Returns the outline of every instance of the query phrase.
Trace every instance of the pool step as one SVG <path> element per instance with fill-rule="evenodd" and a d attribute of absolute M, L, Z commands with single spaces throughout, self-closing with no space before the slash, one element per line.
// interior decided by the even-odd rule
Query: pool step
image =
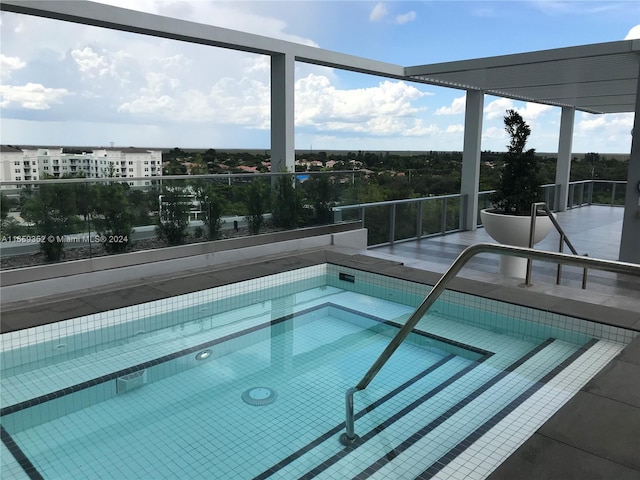
<path fill-rule="evenodd" d="M 334 444 L 324 448 L 324 454 L 318 451 L 308 457 L 324 458 L 323 462 L 314 464 L 301 478 L 409 478 L 414 478 L 430 468 L 434 462 L 451 457 L 453 449 L 458 454 L 465 439 L 472 437 L 474 432 L 531 387 L 552 370 L 553 366 L 545 366 L 550 357 L 560 362 L 576 354 L 575 346 L 560 342 L 549 341 L 540 345 L 512 364 L 508 371 L 504 372 L 495 368 L 492 364 L 493 359 L 457 374 L 456 381 L 440 389 L 431 384 L 427 388 L 438 391 L 434 395 L 424 394 L 422 400 L 414 389 L 408 389 L 397 396 L 397 400 L 405 405 L 381 421 L 380 416 L 367 413 L 356 420 L 356 432 L 361 435 L 363 442 L 354 448 L 340 448 Z M 287 468 L 272 476 L 264 478 L 287 478 Z M 302 466 L 298 464 L 288 467 L 297 472 Z M 334 438 L 327 441 L 328 444 L 338 441 Z M 335 451 L 332 455 L 325 455 L 329 450 Z M 443 443 L 442 438 L 449 439 Z"/>

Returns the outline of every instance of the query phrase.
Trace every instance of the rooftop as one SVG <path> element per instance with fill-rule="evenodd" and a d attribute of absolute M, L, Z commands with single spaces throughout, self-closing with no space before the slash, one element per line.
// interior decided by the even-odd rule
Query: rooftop
<path fill-rule="evenodd" d="M 586 478 L 637 478 L 640 473 L 640 462 L 636 453 L 640 412 L 640 393 L 632 379 L 640 377 L 640 338 L 636 337 L 624 350 L 551 418 L 488 478 L 493 479 Z M 287 255 L 279 255 L 252 261 L 232 262 L 221 266 L 142 280 L 135 285 L 115 286 L 110 290 L 76 292 L 67 298 L 9 305 L 2 310 L 2 331 L 41 324 L 46 311 L 46 323 L 168 297 L 320 263 L 332 263 L 433 285 L 454 259 L 466 246 L 479 242 L 491 242 L 481 228 L 475 232 L 464 232 L 361 251 L 338 247 L 302 251 Z M 490 298 L 640 331 L 640 279 L 617 274 L 590 272 L 587 290 L 580 289 L 582 271 L 565 268 L 561 287 L 555 285 L 555 266 L 533 263 L 533 286 L 524 288 L 518 281 L 497 276 L 498 259 L 489 255 L 481 255 L 470 262 L 453 284 L 452 289 Z M 615 258 L 617 254 L 616 233 L 621 228 L 623 208 L 590 205 L 558 214 L 559 221 L 580 252 L 603 258 Z M 557 240 L 552 233 L 538 248 L 557 251 Z"/>

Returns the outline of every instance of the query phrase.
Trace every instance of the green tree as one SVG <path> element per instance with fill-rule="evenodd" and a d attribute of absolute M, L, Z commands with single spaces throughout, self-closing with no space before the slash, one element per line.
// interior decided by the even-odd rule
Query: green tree
<path fill-rule="evenodd" d="M 216 240 L 219 238 L 221 229 L 221 218 L 224 207 L 224 196 L 218 190 L 217 185 L 211 184 L 198 189 L 197 197 L 200 204 L 202 219 L 207 229 L 207 234 L 208 240 Z"/>
<path fill-rule="evenodd" d="M 249 230 L 252 235 L 256 235 L 259 233 L 264 221 L 264 215 L 267 207 L 266 203 L 267 197 L 263 183 L 258 179 L 254 179 L 251 183 L 247 192 L 246 203 L 247 214 L 246 218 Z"/>
<path fill-rule="evenodd" d="M 22 215 L 25 220 L 34 224 L 35 233 L 43 237 L 40 247 L 47 261 L 57 261 L 62 258 L 64 251 L 64 236 L 77 231 L 80 225 L 80 221 L 78 217 L 78 190 L 76 184 L 48 184 L 44 182 L 39 188 L 37 194 L 33 193 L 28 196 L 22 209 Z"/>
<path fill-rule="evenodd" d="M 27 234 L 27 228 L 21 225 L 15 218 L 9 217 L 10 210 L 18 205 L 18 200 L 7 196 L 4 193 L 0 195 L 0 234 L 3 236 L 14 236 Z"/>
<path fill-rule="evenodd" d="M 133 229 L 133 212 L 130 205 L 129 196 L 129 185 L 125 183 L 101 183 L 92 186 L 92 198 L 90 216 L 98 234 L 104 239 L 100 242 L 108 253 L 120 253 L 126 251 L 130 243 L 131 234 Z"/>
<path fill-rule="evenodd" d="M 183 244 L 187 234 L 187 229 L 189 222 L 189 215 L 191 208 L 191 199 L 186 188 L 177 186 L 165 186 L 162 191 L 158 221 L 156 229 L 158 236 L 172 246 Z"/>
<path fill-rule="evenodd" d="M 531 204 L 536 202 L 540 185 L 538 161 L 534 149 L 525 150 L 527 140 L 530 135 L 531 130 L 519 113 L 514 110 L 508 110 L 504 118 L 505 129 L 510 137 L 510 142 L 507 152 L 504 156 L 504 164 L 499 183 L 492 200 L 496 207 L 505 213 L 519 215 L 530 215 Z"/>
<path fill-rule="evenodd" d="M 302 206 L 291 176 L 289 175 L 280 175 L 275 183 L 275 188 L 273 189 L 272 212 L 272 219 L 274 226 L 278 228 L 289 229 L 296 228 L 300 219 Z"/>
<path fill-rule="evenodd" d="M 138 226 L 149 225 L 155 223 L 150 217 L 151 213 L 158 210 L 158 197 L 159 193 L 156 188 L 151 188 L 150 190 L 146 191 L 134 188 L 129 188 L 127 196 L 132 217 L 132 226 Z"/>
<path fill-rule="evenodd" d="M 7 218 L 10 210 L 14 205 L 14 202 L 9 199 L 3 192 L 0 196 L 0 220 L 4 222 Z"/>
<path fill-rule="evenodd" d="M 319 225 L 327 224 L 333 222 L 333 213 L 331 209 L 331 186 L 329 176 L 325 174 L 318 177 L 313 178 L 312 190 L 315 219 L 315 223 Z"/>

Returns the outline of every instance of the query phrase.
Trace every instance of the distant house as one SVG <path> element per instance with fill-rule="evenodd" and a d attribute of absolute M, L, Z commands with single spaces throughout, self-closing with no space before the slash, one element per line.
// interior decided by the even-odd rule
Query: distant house
<path fill-rule="evenodd" d="M 244 173 L 258 173 L 258 167 L 254 166 L 239 165 L 237 168 L 239 170 L 243 172 Z"/>

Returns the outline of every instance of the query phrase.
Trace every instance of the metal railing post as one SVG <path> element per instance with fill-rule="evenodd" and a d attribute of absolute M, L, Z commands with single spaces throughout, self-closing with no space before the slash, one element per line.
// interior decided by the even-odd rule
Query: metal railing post
<path fill-rule="evenodd" d="M 575 184 L 571 184 L 569 185 L 568 204 L 568 208 L 573 208 L 573 199 L 575 188 Z"/>
<path fill-rule="evenodd" d="M 468 215 L 472 214 L 468 210 L 469 207 L 468 194 L 463 194 L 460 199 L 460 208 L 459 227 L 458 225 L 459 230 L 463 230 L 466 228 Z M 478 212 L 474 212 L 475 217 L 474 218 L 476 227 L 478 222 L 477 223 Z"/>
<path fill-rule="evenodd" d="M 612 183 L 611 204 L 611 206 L 615 206 L 615 198 L 616 186 L 616 182 Z"/>
<path fill-rule="evenodd" d="M 563 232 L 560 233 L 559 250 L 557 250 L 561 253 L 563 253 L 564 244 L 565 240 L 565 236 Z M 559 286 L 561 282 L 561 278 L 562 264 L 559 263 L 557 268 L 556 283 Z"/>
<path fill-rule="evenodd" d="M 529 237 L 529 248 L 533 248 L 535 241 L 535 231 L 537 216 L 537 208 L 540 203 L 533 203 L 531 206 L 530 234 Z M 525 285 L 530 287 L 531 283 L 532 265 L 532 260 L 529 258 L 527 258 L 527 262 L 525 280 Z"/>
<path fill-rule="evenodd" d="M 423 208 L 423 201 L 418 201 L 417 210 L 416 237 L 418 240 L 422 238 L 422 230 Z"/>
<path fill-rule="evenodd" d="M 442 200 L 441 221 L 441 233 L 444 234 L 446 233 L 447 207 L 447 198 L 443 198 Z"/>
<path fill-rule="evenodd" d="M 396 208 L 396 204 L 394 203 L 390 205 L 389 220 L 389 244 L 392 245 L 394 244 L 395 236 L 395 230 Z"/>

